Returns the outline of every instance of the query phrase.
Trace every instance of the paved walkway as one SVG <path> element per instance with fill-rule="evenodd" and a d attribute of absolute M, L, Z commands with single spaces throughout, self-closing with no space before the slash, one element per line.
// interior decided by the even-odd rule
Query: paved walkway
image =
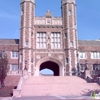
<path fill-rule="evenodd" d="M 58 96 L 36 96 L 32 97 L 23 97 L 17 98 L 13 98 L 13 100 L 73 100 L 74 99 L 79 100 L 77 99 L 82 100 L 91 100 L 91 97 L 85 96 L 78 96 L 72 97 Z"/>

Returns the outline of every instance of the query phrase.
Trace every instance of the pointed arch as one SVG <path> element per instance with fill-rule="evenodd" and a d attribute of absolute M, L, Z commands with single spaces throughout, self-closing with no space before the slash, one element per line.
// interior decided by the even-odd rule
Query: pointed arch
<path fill-rule="evenodd" d="M 51 62 L 52 62 L 56 63 L 59 67 L 59 76 L 64 76 L 64 67 L 62 63 L 62 62 L 55 58 L 51 57 L 46 57 L 41 59 L 37 62 L 36 67 L 35 76 L 39 76 L 40 66 L 42 63 L 50 61 Z"/>

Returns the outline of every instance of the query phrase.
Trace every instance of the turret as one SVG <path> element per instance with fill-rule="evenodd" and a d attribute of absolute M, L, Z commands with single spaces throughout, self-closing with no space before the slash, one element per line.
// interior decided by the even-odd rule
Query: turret
<path fill-rule="evenodd" d="M 76 25 L 77 27 L 76 18 L 76 4 L 75 0 L 62 0 L 62 4 L 61 2 L 62 8 L 61 6 L 62 10 L 62 26 L 63 24 L 62 28 L 63 26 L 62 32 L 63 30 L 63 36 L 65 37 L 64 40 L 64 49 L 66 56 L 65 55 L 66 62 L 66 66 L 65 64 L 66 68 L 66 73 L 72 75 L 73 70 L 74 70 L 76 69 L 77 71 L 77 53 L 78 45 L 77 41 L 78 43 L 77 36 L 77 29 Z"/>
<path fill-rule="evenodd" d="M 20 43 L 19 50 L 20 48 L 19 55 L 20 59 L 19 64 L 21 70 L 26 70 L 24 69 L 28 70 L 29 73 L 31 73 L 31 69 L 33 65 L 32 61 L 33 57 L 33 53 L 32 51 L 34 48 L 33 41 L 34 43 L 34 36 L 33 38 L 34 34 L 34 25 L 35 9 L 35 0 L 21 0 L 21 19 L 20 34 Z"/>

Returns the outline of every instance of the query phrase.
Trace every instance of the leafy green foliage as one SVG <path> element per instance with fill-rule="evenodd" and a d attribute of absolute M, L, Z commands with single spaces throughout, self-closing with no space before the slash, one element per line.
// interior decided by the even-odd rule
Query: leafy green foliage
<path fill-rule="evenodd" d="M 0 52 L 0 77 L 1 85 L 3 83 L 5 78 L 7 75 L 8 67 L 7 69 L 8 61 L 7 56 L 5 52 Z"/>

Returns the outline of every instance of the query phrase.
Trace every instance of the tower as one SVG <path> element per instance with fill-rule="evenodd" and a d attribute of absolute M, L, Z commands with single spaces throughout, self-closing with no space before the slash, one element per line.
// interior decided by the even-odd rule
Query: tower
<path fill-rule="evenodd" d="M 66 66 L 65 64 L 66 68 L 66 71 L 69 72 L 70 75 L 72 75 L 72 71 L 76 69 L 77 71 L 77 66 L 78 56 L 77 52 L 78 46 L 77 34 L 77 30 L 76 15 L 76 4 L 75 0 L 62 0 L 62 8 L 61 6 L 62 10 L 62 25 L 63 29 L 62 29 L 64 37 L 65 37 L 64 40 L 64 50 L 65 54 L 66 58 L 65 56 L 66 62 Z"/>
<path fill-rule="evenodd" d="M 19 62 L 19 64 L 20 70 L 24 70 L 26 69 L 29 71 L 27 72 L 31 74 L 31 71 L 34 65 L 33 64 L 33 56 L 34 52 L 33 54 L 34 44 L 34 19 L 35 13 L 34 15 L 35 11 L 35 0 L 22 0 L 21 3 L 21 19 L 20 34 L 20 38 L 19 53 L 19 59 L 20 57 Z"/>

